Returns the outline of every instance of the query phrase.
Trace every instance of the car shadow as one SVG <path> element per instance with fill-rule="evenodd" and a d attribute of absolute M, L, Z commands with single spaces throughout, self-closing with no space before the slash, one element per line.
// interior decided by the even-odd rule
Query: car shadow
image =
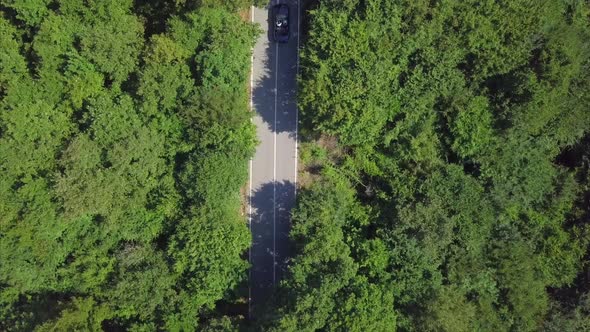
<path fill-rule="evenodd" d="M 274 42 L 273 33 L 274 28 L 273 23 L 273 7 L 279 3 L 275 0 L 271 0 L 267 6 L 265 7 L 267 10 L 267 21 L 266 19 L 267 25 L 267 41 L 271 44 L 275 43 Z"/>

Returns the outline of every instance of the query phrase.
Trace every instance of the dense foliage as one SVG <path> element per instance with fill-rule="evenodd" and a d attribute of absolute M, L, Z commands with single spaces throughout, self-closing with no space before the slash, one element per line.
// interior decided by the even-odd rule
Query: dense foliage
<path fill-rule="evenodd" d="M 410 0 L 312 0 L 304 31 L 299 98 L 304 142 L 301 158 L 307 168 L 292 221 L 293 258 L 288 278 L 282 281 L 275 304 L 251 324 L 242 326 L 238 312 L 245 312 L 239 289 L 247 277 L 244 255 L 251 239 L 240 211 L 239 189 L 247 179 L 247 164 L 256 143 L 249 117 L 246 87 L 250 50 L 258 30 L 237 15 L 251 0 L 55 0 L 0 0 L 0 331 L 168 330 L 173 331 L 225 331 L 240 327 L 276 331 L 581 331 L 590 329 L 590 228 L 590 6 L 585 0 L 494 1 Z"/>
<path fill-rule="evenodd" d="M 278 331 L 393 331 L 529 331 L 543 329 L 554 331 L 578 331 L 590 329 L 587 270 L 590 182 L 588 170 L 590 159 L 590 121 L 590 6 L 583 0 L 500 1 L 394 0 L 320 0 L 308 14 L 308 32 L 301 59 L 300 102 L 302 129 L 307 138 L 317 142 L 303 146 L 302 161 L 308 165 L 307 188 L 301 191 L 293 222 L 294 258 L 288 279 L 282 282 L 277 308 L 266 313 L 268 328 Z"/>
<path fill-rule="evenodd" d="M 198 327 L 233 325 L 214 308 L 220 300 L 236 301 L 235 288 L 246 276 L 247 263 L 242 257 L 251 240 L 244 218 L 240 214 L 240 188 L 247 180 L 247 164 L 255 145 L 254 127 L 250 124 L 246 87 L 252 46 L 258 29 L 240 18 L 236 11 L 250 3 L 230 1 L 34 0 L 28 1 L 0 0 L 0 331 L 152 330 L 191 331 Z"/>

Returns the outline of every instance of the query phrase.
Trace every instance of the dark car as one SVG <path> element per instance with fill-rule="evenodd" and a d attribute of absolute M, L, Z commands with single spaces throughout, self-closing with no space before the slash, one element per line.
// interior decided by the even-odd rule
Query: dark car
<path fill-rule="evenodd" d="M 273 21 L 274 29 L 274 40 L 280 43 L 284 43 L 288 42 L 289 38 L 289 7 L 285 4 L 281 4 L 273 7 L 273 15 L 274 23 Z"/>

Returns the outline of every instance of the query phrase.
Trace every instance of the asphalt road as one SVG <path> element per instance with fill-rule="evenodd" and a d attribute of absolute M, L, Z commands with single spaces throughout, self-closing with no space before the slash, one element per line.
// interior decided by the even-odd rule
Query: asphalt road
<path fill-rule="evenodd" d="M 258 138 L 260 143 L 250 166 L 250 226 L 253 239 L 253 244 L 250 253 L 250 313 L 254 312 L 268 300 L 274 288 L 285 274 L 288 254 L 288 235 L 290 227 L 290 211 L 295 202 L 297 169 L 297 130 L 296 77 L 298 69 L 299 0 L 273 0 L 268 8 L 253 8 L 251 19 L 265 31 L 258 39 L 253 51 L 252 90 L 252 106 L 255 112 L 252 120 L 257 127 Z M 279 2 L 290 5 L 290 41 L 285 44 L 275 43 L 272 39 L 272 22 L 271 7 Z"/>

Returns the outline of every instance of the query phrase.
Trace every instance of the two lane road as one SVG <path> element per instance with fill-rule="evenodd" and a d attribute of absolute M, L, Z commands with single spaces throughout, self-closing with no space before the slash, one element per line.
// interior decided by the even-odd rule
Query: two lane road
<path fill-rule="evenodd" d="M 299 20 L 299 0 L 275 0 L 266 8 L 252 8 L 252 21 L 259 24 L 264 31 L 259 38 L 254 48 L 252 63 L 251 101 L 254 112 L 252 120 L 257 127 L 258 138 L 260 142 L 250 167 L 249 221 L 253 239 L 253 243 L 250 253 L 250 312 L 254 311 L 268 299 L 273 289 L 285 274 L 287 264 L 288 236 L 290 228 L 290 211 L 295 201 L 297 169 L 297 128 L 296 79 L 298 68 Z M 272 39 L 272 6 L 280 2 L 288 5 L 290 10 L 289 24 L 290 30 L 290 41 L 285 44 L 275 43 Z"/>

